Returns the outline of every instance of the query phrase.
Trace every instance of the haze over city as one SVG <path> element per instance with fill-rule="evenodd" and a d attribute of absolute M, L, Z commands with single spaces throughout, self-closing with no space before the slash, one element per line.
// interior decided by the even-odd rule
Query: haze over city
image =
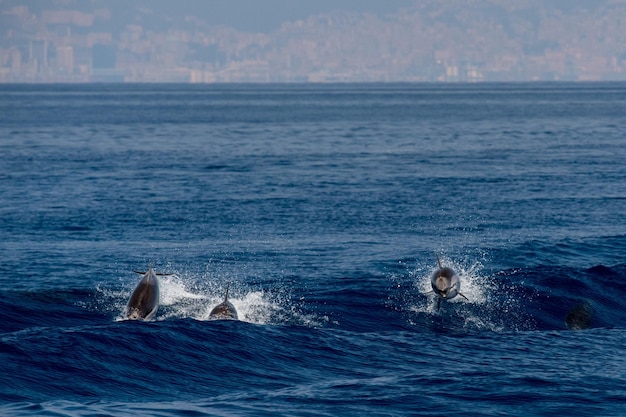
<path fill-rule="evenodd" d="M 561 1 L 517 0 L 335 0 L 263 0 L 200 1 L 98 0 L 87 1 L 71 0 L 44 1 L 4 0 L 0 3 L 0 82 L 180 82 L 203 83 L 231 82 L 451 82 L 512 81 L 595 81 L 626 80 L 626 0 L 565 0 Z"/>

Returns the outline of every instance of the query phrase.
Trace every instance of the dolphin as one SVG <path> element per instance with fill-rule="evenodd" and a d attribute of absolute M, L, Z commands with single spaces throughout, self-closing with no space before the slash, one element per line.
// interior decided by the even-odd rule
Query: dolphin
<path fill-rule="evenodd" d="M 146 273 L 133 271 L 144 275 L 133 292 L 126 307 L 125 314 L 125 318 L 133 320 L 148 320 L 154 317 L 159 307 L 159 286 L 157 277 L 151 265 Z"/>
<path fill-rule="evenodd" d="M 588 329 L 591 325 L 592 317 L 593 313 L 593 309 L 591 305 L 588 301 L 584 300 L 576 304 L 569 312 L 565 318 L 565 323 L 568 329 L 573 330 L 579 330 Z"/>
<path fill-rule="evenodd" d="M 459 295 L 468 300 L 460 291 L 460 281 L 459 277 L 455 271 L 448 267 L 443 267 L 438 255 L 436 254 L 438 266 L 437 270 L 431 275 L 431 285 L 434 293 L 438 296 L 437 305 L 437 310 L 439 310 L 442 299 L 451 299 Z"/>
<path fill-rule="evenodd" d="M 223 302 L 219 304 L 210 311 L 209 318 L 212 319 L 231 319 L 238 320 L 238 315 L 236 310 L 232 303 L 228 302 L 229 285 L 226 290 L 226 294 Z"/>

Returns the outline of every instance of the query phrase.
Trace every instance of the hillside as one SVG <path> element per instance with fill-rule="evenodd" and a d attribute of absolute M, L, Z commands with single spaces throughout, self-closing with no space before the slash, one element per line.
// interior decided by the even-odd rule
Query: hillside
<path fill-rule="evenodd" d="M 328 5 L 290 10 L 285 0 L 265 0 L 263 10 L 251 9 L 248 1 L 238 0 L 225 9 L 224 3 L 191 0 L 179 2 L 138 0 L 118 1 L 14 1 L 0 2 L 0 82 L 58 81 L 217 82 L 372 81 L 512 81 L 535 80 L 624 80 L 626 74 L 626 1 L 616 1 L 460 0 L 399 1 L 394 9 L 384 10 L 369 3 L 357 11 Z"/>

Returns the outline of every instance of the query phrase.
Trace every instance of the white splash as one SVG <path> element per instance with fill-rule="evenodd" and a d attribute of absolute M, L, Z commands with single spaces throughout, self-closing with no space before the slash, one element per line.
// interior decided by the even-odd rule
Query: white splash
<path fill-rule="evenodd" d="M 274 312 L 280 309 L 280 306 L 271 299 L 269 294 L 267 294 L 263 291 L 252 291 L 240 295 L 231 293 L 228 299 L 234 306 L 238 314 L 239 320 L 259 324 L 266 324 L 271 322 L 271 318 Z M 224 300 L 224 295 L 216 293 L 210 295 L 207 300 L 206 304 L 196 317 L 193 317 L 198 320 L 210 320 L 209 314 L 213 308 Z"/>
<path fill-rule="evenodd" d="M 459 275 L 460 285 L 460 291 L 467 299 L 460 296 L 444 301 L 448 303 L 468 303 L 476 305 L 481 305 L 488 302 L 490 294 L 495 290 L 495 286 L 489 277 L 480 274 L 483 267 L 482 262 L 476 261 L 468 266 L 462 264 L 445 257 L 441 257 L 441 262 L 443 266 L 451 268 Z M 436 295 L 432 292 L 431 281 L 431 277 L 438 267 L 435 263 L 428 268 L 415 271 L 412 275 L 415 277 L 415 284 L 416 290 L 423 294 L 429 294 L 429 299 L 428 306 L 420 306 L 416 309 L 411 310 L 430 313 L 436 312 Z"/>
<path fill-rule="evenodd" d="M 495 317 L 492 317 L 490 305 L 492 299 L 497 290 L 497 286 L 492 277 L 487 276 L 482 273 L 483 266 L 480 261 L 468 261 L 464 263 L 456 261 L 447 257 L 440 257 L 443 266 L 452 268 L 459 275 L 460 283 L 460 291 L 467 299 L 460 296 L 441 302 L 441 308 L 437 310 L 437 296 L 432 292 L 431 277 L 438 267 L 436 263 L 416 269 L 411 275 L 414 279 L 414 291 L 426 295 L 425 297 L 412 298 L 412 302 L 406 308 L 413 313 L 431 316 L 450 314 L 446 307 L 447 303 L 457 306 L 452 314 L 462 320 L 462 327 L 468 330 L 477 330 L 500 331 L 505 330 Z M 415 320 L 409 320 L 415 325 Z"/>
<path fill-rule="evenodd" d="M 466 296 L 467 300 L 460 296 L 441 302 L 441 307 L 437 311 L 437 297 L 432 291 L 430 280 L 438 265 L 429 265 L 419 266 L 409 274 L 413 281 L 413 287 L 408 295 L 407 310 L 416 315 L 408 319 L 410 323 L 416 325 L 422 325 L 438 317 L 450 316 L 455 319 L 450 322 L 461 323 L 463 329 L 473 331 L 490 331 L 499 332 L 509 330 L 525 330 L 533 328 L 533 322 L 524 313 L 521 307 L 517 289 L 514 285 L 498 282 L 498 277 L 484 275 L 482 262 L 466 260 L 464 263 L 441 257 L 442 265 L 452 268 L 458 273 L 461 284 L 461 293 Z M 415 293 L 424 294 L 416 297 Z"/>
<path fill-rule="evenodd" d="M 169 275 L 159 276 L 160 307 L 154 320 L 159 321 L 174 319 L 189 318 L 201 321 L 209 320 L 210 311 L 217 305 L 223 301 L 226 289 L 229 284 L 225 283 L 223 278 L 186 277 L 182 275 Z M 239 320 L 256 324 L 296 324 L 310 327 L 321 326 L 325 318 L 314 317 L 301 312 L 297 304 L 283 291 L 274 292 L 257 289 L 249 289 L 231 281 L 228 300 L 236 307 Z M 134 287 L 129 285 L 120 290 L 96 288 L 101 297 L 100 305 L 116 314 L 116 321 L 124 320 L 124 310 Z"/>
<path fill-rule="evenodd" d="M 204 299 L 205 295 L 194 293 L 187 289 L 184 281 L 177 275 L 168 275 L 159 277 L 159 288 L 160 296 L 159 301 L 161 306 L 170 306 L 180 302 L 184 302 L 186 300 L 195 300 Z"/>

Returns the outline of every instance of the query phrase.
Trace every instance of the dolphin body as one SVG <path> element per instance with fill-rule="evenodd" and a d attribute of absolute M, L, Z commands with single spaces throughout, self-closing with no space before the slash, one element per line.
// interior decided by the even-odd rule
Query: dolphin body
<path fill-rule="evenodd" d="M 136 272 L 144 275 L 133 292 L 126 307 L 125 314 L 125 318 L 132 320 L 149 320 L 155 316 L 159 306 L 159 286 L 157 277 L 151 265 L 146 273 Z"/>
<path fill-rule="evenodd" d="M 443 267 L 439 258 L 437 254 L 438 269 L 431 275 L 431 286 L 434 293 L 438 296 L 437 303 L 437 310 L 440 310 L 441 299 L 451 299 L 459 295 L 467 300 L 467 297 L 460 292 L 460 280 L 458 274 L 452 269 L 448 267 Z"/>
<path fill-rule="evenodd" d="M 565 323 L 568 329 L 573 330 L 581 330 L 588 329 L 591 325 L 593 313 L 593 309 L 591 305 L 588 301 L 584 300 L 575 305 L 569 312 L 565 318 Z"/>
<path fill-rule="evenodd" d="M 238 320 L 238 315 L 236 310 L 232 303 L 231 304 L 228 300 L 229 287 L 227 287 L 226 294 L 223 302 L 219 304 L 211 310 L 209 315 L 209 319 L 229 319 Z"/>

